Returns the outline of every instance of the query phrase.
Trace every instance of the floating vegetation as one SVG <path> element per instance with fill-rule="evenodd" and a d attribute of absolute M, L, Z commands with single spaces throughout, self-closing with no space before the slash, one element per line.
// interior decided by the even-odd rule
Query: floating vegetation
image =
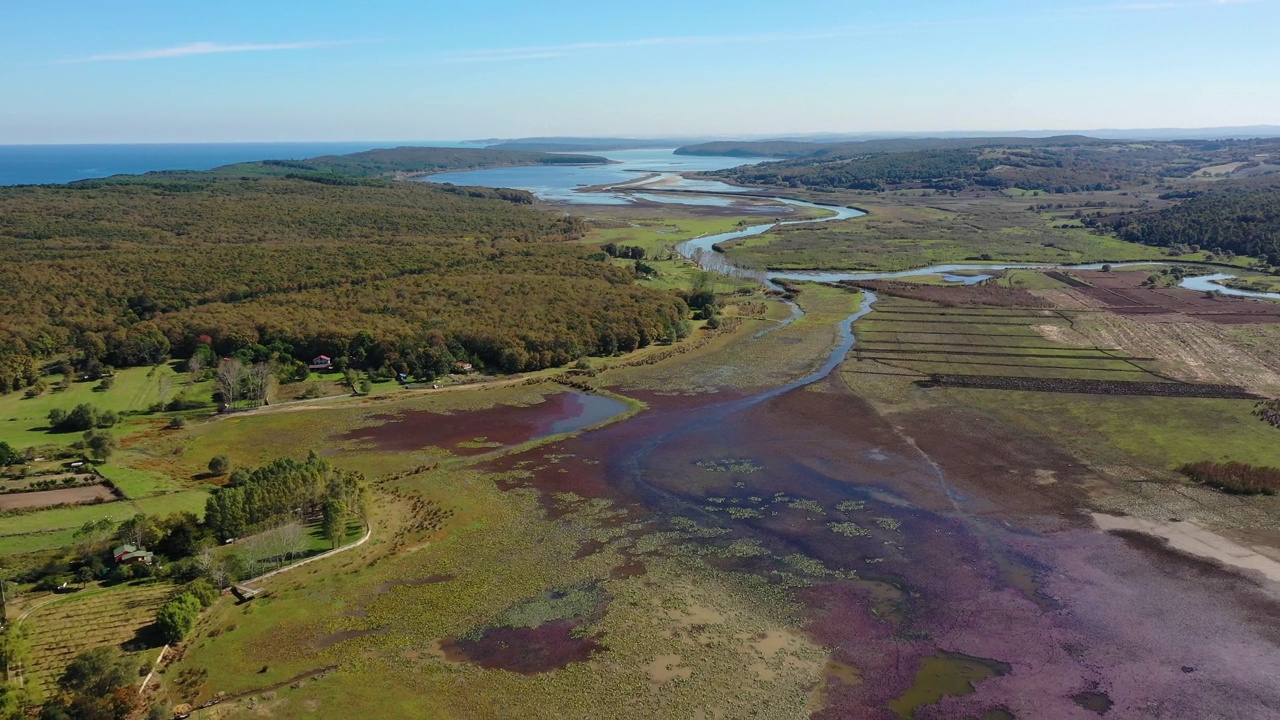
<path fill-rule="evenodd" d="M 731 507 L 726 509 L 730 517 L 738 520 L 760 518 L 764 516 L 762 511 L 752 508 Z"/>
<path fill-rule="evenodd" d="M 869 536 L 870 532 L 866 529 L 852 522 L 831 522 L 826 525 L 831 531 L 849 537 L 862 537 Z"/>
<path fill-rule="evenodd" d="M 697 461 L 695 465 L 706 470 L 716 472 L 727 472 L 743 474 L 750 474 L 764 469 L 764 466 L 749 459 L 723 459 L 725 460 L 707 461 L 708 460 Z"/>
<path fill-rule="evenodd" d="M 959 697 L 976 692 L 976 684 L 990 678 L 1008 674 L 1013 669 L 1010 664 L 994 660 L 949 652 L 943 652 L 936 655 L 923 658 L 913 684 L 904 694 L 888 703 L 888 707 L 903 717 L 913 717 L 917 709 L 938 703 L 944 696 Z"/>
<path fill-rule="evenodd" d="M 516 604 L 510 607 L 494 621 L 495 626 L 535 628 L 557 620 L 571 620 L 595 615 L 607 600 L 607 595 L 600 587 L 593 585 L 586 585 L 562 589 L 549 590 L 535 597 Z"/>
<path fill-rule="evenodd" d="M 503 447 L 502 443 L 494 441 L 490 441 L 487 437 L 481 436 L 471 440 L 458 442 L 455 447 L 470 449 L 499 448 Z"/>
<path fill-rule="evenodd" d="M 901 525 L 900 521 L 891 517 L 877 517 L 875 520 L 876 524 L 882 528 L 891 531 L 897 531 Z"/>
<path fill-rule="evenodd" d="M 866 505 L 865 501 L 846 500 L 839 502 L 835 508 L 841 512 L 847 513 L 862 510 Z"/>
<path fill-rule="evenodd" d="M 807 575 L 815 577 L 824 577 L 832 574 L 832 571 L 827 568 L 823 562 L 814 558 L 798 553 L 783 557 L 782 561 L 798 572 Z"/>
<path fill-rule="evenodd" d="M 747 539 L 739 539 L 724 547 L 715 547 L 705 548 L 704 554 L 722 557 L 735 557 L 740 558 L 755 557 L 769 554 L 768 550 L 761 546 L 758 541 Z"/>
<path fill-rule="evenodd" d="M 707 528 L 700 525 L 695 521 L 689 518 L 677 516 L 670 519 L 670 524 L 678 530 L 694 538 L 706 538 L 717 537 L 729 533 L 730 530 L 722 528 Z"/>
<path fill-rule="evenodd" d="M 790 508 L 803 510 L 817 514 L 823 514 L 824 510 L 821 504 L 813 500 L 801 499 L 791 501 L 788 505 Z"/>

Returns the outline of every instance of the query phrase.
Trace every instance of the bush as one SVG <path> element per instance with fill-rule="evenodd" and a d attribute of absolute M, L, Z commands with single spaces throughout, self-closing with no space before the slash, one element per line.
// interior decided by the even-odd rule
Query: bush
<path fill-rule="evenodd" d="M 186 424 L 185 418 L 181 416 L 175 416 L 170 418 L 167 428 L 176 430 L 184 428 Z"/>
<path fill-rule="evenodd" d="M 1231 494 L 1248 495 L 1274 495 L 1280 492 L 1280 469 L 1265 467 L 1253 466 L 1237 462 L 1217 463 L 1209 461 L 1203 461 L 1182 466 L 1179 470 L 1193 480 Z"/>
<path fill-rule="evenodd" d="M 220 592 L 212 585 L 208 579 L 201 577 L 188 584 L 185 592 L 195 597 L 203 608 L 207 608 L 217 601 Z"/>
<path fill-rule="evenodd" d="M 216 476 L 222 476 L 227 474 L 231 468 L 231 462 L 228 456 L 224 454 L 220 454 L 212 457 L 208 464 L 208 469 L 210 473 Z"/>
<path fill-rule="evenodd" d="M 53 409 L 47 416 L 51 430 L 55 432 L 82 432 L 98 426 L 100 418 L 97 409 L 90 405 L 82 403 L 68 412 L 60 409 Z"/>
<path fill-rule="evenodd" d="M 168 601 L 157 613 L 156 623 L 167 642 L 174 643 L 179 642 L 187 636 L 194 627 L 203 608 L 199 599 L 189 592 L 185 592 Z"/>

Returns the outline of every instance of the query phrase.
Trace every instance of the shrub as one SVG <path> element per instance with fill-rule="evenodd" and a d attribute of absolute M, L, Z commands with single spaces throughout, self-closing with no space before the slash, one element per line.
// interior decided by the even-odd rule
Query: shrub
<path fill-rule="evenodd" d="M 195 626 L 203 607 L 199 599 L 194 595 L 188 592 L 184 592 L 167 602 L 157 613 L 156 623 L 167 642 L 174 643 L 178 642 L 185 638 Z"/>
<path fill-rule="evenodd" d="M 1180 467 L 1181 472 L 1193 480 L 1231 494 L 1248 495 L 1274 495 L 1280 492 L 1280 469 L 1265 467 L 1253 466 L 1237 462 L 1217 463 L 1209 461 L 1197 462 Z"/>
<path fill-rule="evenodd" d="M 208 467 L 209 472 L 216 476 L 226 475 L 231 470 L 231 462 L 228 456 L 224 454 L 214 455 L 209 462 Z"/>
<path fill-rule="evenodd" d="M 193 581 L 186 586 L 186 592 L 196 598 L 202 607 L 206 608 L 212 605 L 219 598 L 219 592 L 208 579 L 201 577 Z"/>
<path fill-rule="evenodd" d="M 82 403 L 68 412 L 60 409 L 53 409 L 47 416 L 51 430 L 55 432 L 82 432 L 98 426 L 100 418 L 97 409 L 90 405 Z"/>

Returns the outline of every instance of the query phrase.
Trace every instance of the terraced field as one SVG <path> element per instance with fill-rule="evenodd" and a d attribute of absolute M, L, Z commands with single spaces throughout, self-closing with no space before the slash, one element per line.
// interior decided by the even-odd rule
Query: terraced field
<path fill-rule="evenodd" d="M 163 645 L 163 641 L 153 627 L 156 611 L 173 592 L 174 586 L 165 582 L 148 582 L 144 584 L 82 590 L 37 609 L 25 620 L 32 642 L 33 665 L 29 677 L 47 693 L 54 686 L 59 675 L 76 654 L 96 647 L 118 645 L 128 653 L 138 653 L 140 663 L 144 656 L 153 660 L 151 651 Z"/>
<path fill-rule="evenodd" d="M 894 297 L 882 297 L 875 310 L 855 325 L 858 341 L 844 371 L 915 375 L 923 379 L 937 375 L 1025 378 L 1082 381 L 1123 381 L 1164 384 L 1175 382 L 1162 373 L 1156 358 L 1134 356 L 1114 348 L 1060 342 L 1050 338 L 1076 335 L 1073 329 L 1078 313 L 1035 308 L 947 307 L 925 301 Z"/>

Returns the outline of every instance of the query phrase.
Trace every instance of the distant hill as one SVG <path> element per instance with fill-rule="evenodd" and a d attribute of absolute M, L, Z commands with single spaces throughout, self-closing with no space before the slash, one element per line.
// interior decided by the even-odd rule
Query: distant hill
<path fill-rule="evenodd" d="M 1271 158 L 1280 157 L 1280 139 L 1158 141 L 1133 142 L 1069 136 L 1033 139 L 989 138 L 875 141 L 814 146 L 801 144 L 799 149 L 814 148 L 805 155 L 704 173 L 745 185 L 799 188 L 823 192 L 839 190 L 876 191 L 919 188 L 951 192 L 972 188 L 1036 190 L 1053 193 L 1118 190 L 1126 185 L 1160 183 L 1168 179 L 1202 176 L 1235 178 L 1276 173 Z M 720 143 L 690 148 L 711 154 L 734 152 L 796 152 L 795 142 L 727 147 Z"/>
<path fill-rule="evenodd" d="M 826 143 L 807 142 L 794 140 L 735 141 L 720 141 L 684 146 L 674 152 L 679 155 L 750 157 L 839 159 L 871 154 L 916 151 L 970 149 L 990 147 L 1039 147 L 1097 145 L 1109 144 L 1109 141 L 1077 135 L 1063 135 L 1042 138 L 1008 137 L 921 138 L 898 138 Z"/>
<path fill-rule="evenodd" d="M 668 138 L 646 139 L 620 138 L 557 137 L 534 137 L 487 142 L 488 149 L 553 152 L 584 152 L 618 150 L 673 148 L 695 142 L 690 138 Z"/>
<path fill-rule="evenodd" d="M 236 175 L 263 175 L 280 176 L 292 173 L 318 173 L 353 178 L 403 178 L 455 170 L 471 170 L 494 167 L 538 165 L 576 165 L 609 163 L 608 159 L 597 156 L 574 154 L 557 154 L 512 150 L 404 146 L 395 148 L 373 150 L 345 155 L 324 156 L 302 160 L 267 160 L 229 165 L 213 169 L 214 173 Z"/>

